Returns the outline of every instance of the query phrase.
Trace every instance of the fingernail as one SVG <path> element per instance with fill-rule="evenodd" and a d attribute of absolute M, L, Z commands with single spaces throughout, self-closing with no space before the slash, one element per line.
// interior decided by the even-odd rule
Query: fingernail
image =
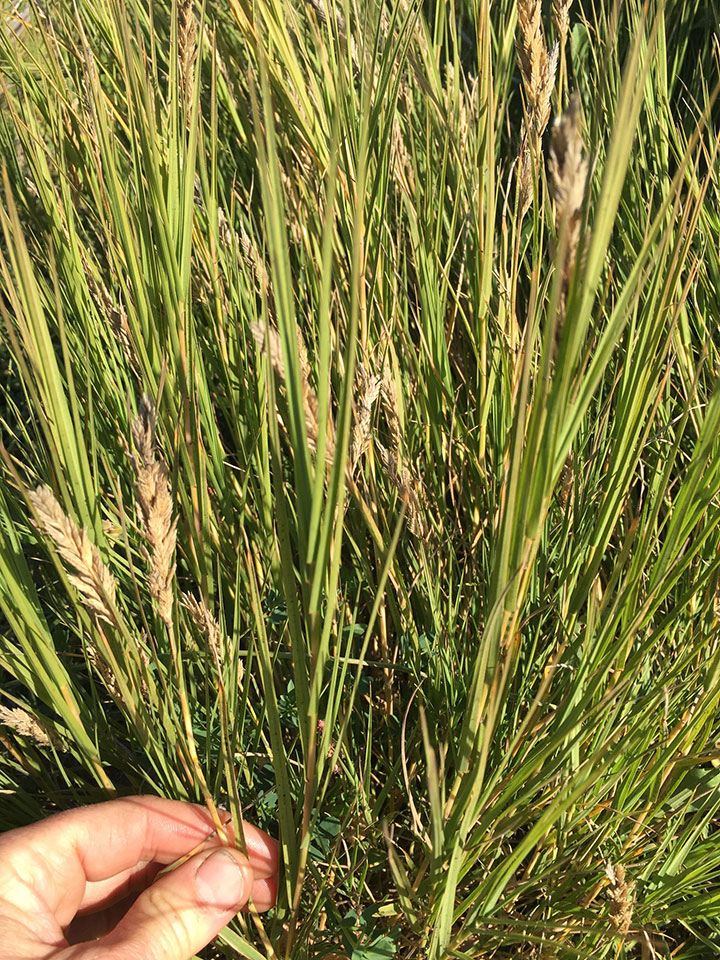
<path fill-rule="evenodd" d="M 196 896 L 200 903 L 224 909 L 229 909 L 240 906 L 245 900 L 246 879 L 240 865 L 229 851 L 221 849 L 208 856 L 196 871 L 194 880 Z"/>

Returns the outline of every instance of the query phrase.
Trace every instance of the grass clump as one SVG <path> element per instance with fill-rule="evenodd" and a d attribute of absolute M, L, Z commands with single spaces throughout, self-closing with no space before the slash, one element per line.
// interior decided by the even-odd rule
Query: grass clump
<path fill-rule="evenodd" d="M 720 387 L 717 131 L 717 17 L 698 0 L 675 6 L 513 2 L 215 3 L 61 0 L 6 19 L 0 49 L 2 399 L 0 461 L 0 785 L 3 826 L 118 793 L 150 792 L 222 805 L 280 837 L 283 863 L 278 905 L 266 919 L 238 917 L 213 949 L 221 956 L 305 958 L 708 957 L 720 946 L 720 722 Z"/>

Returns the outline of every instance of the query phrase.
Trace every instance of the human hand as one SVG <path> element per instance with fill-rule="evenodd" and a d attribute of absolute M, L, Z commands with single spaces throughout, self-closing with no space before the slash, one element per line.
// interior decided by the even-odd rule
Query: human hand
<path fill-rule="evenodd" d="M 222 847 L 206 808 L 161 798 L 138 796 L 71 810 L 0 836 L 0 958 L 16 960 L 188 960 L 212 939 L 251 898 L 256 910 L 267 910 L 274 904 L 277 892 L 278 846 L 275 840 L 250 824 L 243 825 L 249 860 L 233 847 Z M 154 880 L 160 869 L 192 851 L 194 855 L 172 871 Z M 232 840 L 232 826 L 225 827 Z"/>

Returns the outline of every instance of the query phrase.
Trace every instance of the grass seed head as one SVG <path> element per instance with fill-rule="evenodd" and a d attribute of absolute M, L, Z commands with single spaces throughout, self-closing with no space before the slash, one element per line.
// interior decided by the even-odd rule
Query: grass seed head
<path fill-rule="evenodd" d="M 89 643 L 87 646 L 87 655 L 90 662 L 102 679 L 105 686 L 108 691 L 115 700 L 122 702 L 123 699 L 120 687 L 112 670 L 107 662 L 103 657 L 94 644 Z"/>
<path fill-rule="evenodd" d="M 279 332 L 272 324 L 268 325 L 268 336 L 266 341 L 266 328 L 261 322 L 251 322 L 250 329 L 258 347 L 263 353 L 268 352 L 268 356 L 271 365 L 280 379 L 285 381 L 285 369 Z"/>
<path fill-rule="evenodd" d="M 381 443 L 377 442 L 378 453 L 389 480 L 407 506 L 407 516 L 408 528 L 413 535 L 425 540 L 429 534 L 429 529 L 423 517 L 421 503 L 417 490 L 421 488 L 420 483 L 409 468 L 405 464 L 401 465 L 395 452 L 387 449 Z"/>
<path fill-rule="evenodd" d="M 184 104 L 186 123 L 188 127 L 190 126 L 197 51 L 197 28 L 194 11 L 194 0 L 180 0 L 178 8 L 178 59 L 180 88 Z"/>
<path fill-rule="evenodd" d="M 116 305 L 107 289 L 93 277 L 90 271 L 86 269 L 86 280 L 89 292 L 96 302 L 100 315 L 108 319 L 112 336 L 119 344 L 131 369 L 138 374 L 138 362 L 132 340 L 131 332 L 126 313 L 122 305 Z"/>
<path fill-rule="evenodd" d="M 519 221 L 523 220 L 532 203 L 533 197 L 532 159 L 528 135 L 524 129 L 517 164 L 518 215 Z"/>
<path fill-rule="evenodd" d="M 154 405 L 148 396 L 143 396 L 132 430 L 137 456 L 132 459 L 136 472 L 136 493 L 145 533 L 150 549 L 149 589 L 161 619 L 171 629 L 173 600 L 172 583 L 175 571 L 176 521 L 173 516 L 173 503 L 167 466 L 156 456 L 156 417 Z"/>
<path fill-rule="evenodd" d="M 218 666 L 221 661 L 220 653 L 221 649 L 221 634 L 220 625 L 202 600 L 198 600 L 190 594 L 184 594 L 182 604 L 189 613 L 194 624 L 199 633 L 206 638 L 210 650 Z"/>
<path fill-rule="evenodd" d="M 39 486 L 27 496 L 37 515 L 39 527 L 54 543 L 62 559 L 72 572 L 68 574 L 68 578 L 78 591 L 85 605 L 97 619 L 111 624 L 116 621 L 112 610 L 115 601 L 116 585 L 114 577 L 102 560 L 96 546 L 92 543 L 86 530 L 78 527 L 74 520 L 65 513 L 51 489 L 46 486 Z"/>
<path fill-rule="evenodd" d="M 353 475 L 360 460 L 368 448 L 372 439 L 372 409 L 380 394 L 383 382 L 383 377 L 371 373 L 361 364 L 357 365 L 357 383 L 354 408 L 354 418 L 350 454 L 350 470 Z"/>
<path fill-rule="evenodd" d="M 610 882 L 610 921 L 618 936 L 626 936 L 631 929 L 636 883 L 627 883 L 624 867 L 619 864 L 614 866 L 609 861 L 606 865 L 606 874 Z"/>
<path fill-rule="evenodd" d="M 555 82 L 558 59 L 558 44 L 548 53 L 542 28 L 540 0 L 518 0 L 518 22 L 519 34 L 516 45 L 528 106 L 529 120 L 539 138 L 546 128 L 550 115 L 550 101 Z"/>
<path fill-rule="evenodd" d="M 588 174 L 588 163 L 583 154 L 579 115 L 580 111 L 579 97 L 576 91 L 572 96 L 567 110 L 553 122 L 548 164 L 550 189 L 556 205 L 555 214 L 556 227 L 559 232 L 563 224 L 567 225 L 567 245 L 563 270 L 564 295 L 567 291 L 576 262 L 581 222 L 581 214 Z"/>
<path fill-rule="evenodd" d="M 319 404 L 316 392 L 310 382 L 310 366 L 306 346 L 298 327 L 297 332 L 297 342 L 305 425 L 309 449 L 316 453 L 319 433 L 319 422 L 318 418 Z M 280 380 L 286 383 L 286 374 L 279 332 L 272 324 L 268 324 L 268 335 L 266 340 L 266 326 L 258 322 L 252 322 L 250 328 L 254 339 L 263 353 L 268 352 L 270 363 Z M 326 458 L 332 458 L 334 451 L 334 431 L 331 423 L 328 423 L 328 433 L 326 439 Z"/>
<path fill-rule="evenodd" d="M 564 217 L 571 219 L 579 217 L 584 197 L 589 163 L 583 155 L 583 145 L 580 132 L 580 101 L 576 91 L 572 96 L 567 110 L 554 121 L 551 136 L 549 161 L 550 183 L 552 194 L 557 204 L 556 225 Z"/>
<path fill-rule="evenodd" d="M 46 747 L 53 745 L 57 746 L 59 742 L 57 737 L 46 729 L 44 725 L 33 715 L 21 708 L 8 708 L 0 705 L 0 724 L 12 730 L 17 734 L 33 741 L 39 746 Z"/>
<path fill-rule="evenodd" d="M 561 46 L 565 46 L 569 30 L 569 12 L 572 5 L 572 0 L 553 0 L 552 7 L 554 21 Z"/>

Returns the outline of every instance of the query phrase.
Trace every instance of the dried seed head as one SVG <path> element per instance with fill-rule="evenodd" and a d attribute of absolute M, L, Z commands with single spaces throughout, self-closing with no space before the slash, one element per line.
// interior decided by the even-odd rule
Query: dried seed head
<path fill-rule="evenodd" d="M 408 528 L 413 535 L 424 540 L 429 534 L 429 529 L 422 515 L 421 504 L 416 488 L 420 488 L 420 484 L 406 465 L 400 465 L 396 454 L 377 442 L 378 453 L 389 480 L 396 489 L 401 498 L 407 505 Z"/>
<path fill-rule="evenodd" d="M 410 467 L 401 461 L 401 454 L 405 447 L 400 418 L 400 403 L 389 359 L 386 355 L 383 370 L 383 376 L 379 395 L 390 435 L 391 446 L 388 450 L 376 437 L 376 445 L 380 459 L 391 482 L 407 506 L 408 528 L 412 534 L 424 539 L 429 535 L 429 529 L 422 515 L 421 500 L 425 501 L 422 484 Z"/>
<path fill-rule="evenodd" d="M 126 313 L 122 305 L 116 305 L 105 286 L 97 282 L 87 268 L 85 274 L 90 295 L 94 298 L 98 306 L 100 314 L 109 320 L 110 328 L 113 336 L 119 343 L 129 365 L 134 372 L 138 373 L 138 363 L 132 340 L 131 332 Z"/>
<path fill-rule="evenodd" d="M 285 370 L 281 343 L 279 333 L 275 327 L 270 324 L 268 326 L 268 336 L 266 341 L 266 327 L 261 323 L 253 321 L 250 325 L 251 332 L 260 350 L 264 353 L 268 350 L 268 355 L 271 365 L 280 379 L 285 380 Z"/>
<path fill-rule="evenodd" d="M 558 34 L 561 46 L 564 47 L 566 43 L 569 30 L 569 11 L 572 4 L 572 0 L 553 0 L 552 7 L 553 13 L 553 17 Z"/>
<path fill-rule="evenodd" d="M 194 12 L 194 0 L 180 0 L 178 8 L 178 57 L 180 89 L 184 104 L 186 125 L 190 126 L 197 51 L 197 30 Z"/>
<path fill-rule="evenodd" d="M 570 451 L 562 468 L 559 480 L 559 492 L 558 494 L 560 503 L 563 509 L 567 507 L 573 488 L 575 471 L 574 466 L 574 456 L 572 451 Z"/>
<path fill-rule="evenodd" d="M 564 302 L 576 263 L 581 223 L 581 214 L 588 173 L 588 162 L 583 156 L 579 117 L 580 104 L 578 93 L 573 93 L 567 111 L 554 121 L 551 135 L 550 154 L 548 162 L 550 191 L 556 203 L 555 216 L 556 227 L 559 233 L 564 224 L 567 231 L 566 250 L 563 266 L 563 286 L 562 297 Z"/>
<path fill-rule="evenodd" d="M 258 249 L 257 244 L 254 239 L 250 235 L 241 221 L 239 228 L 240 245 L 245 263 L 251 268 L 261 293 L 266 293 L 269 286 L 269 278 L 267 269 Z M 260 325 L 260 330 L 264 332 L 264 327 Z"/>
<path fill-rule="evenodd" d="M 143 396 L 132 429 L 133 437 L 138 456 L 132 458 L 136 473 L 136 493 L 146 537 L 150 550 L 149 588 L 159 615 L 168 628 L 172 629 L 172 612 L 173 600 L 172 583 L 175 571 L 176 521 L 173 517 L 173 503 L 167 466 L 156 455 L 156 417 L 154 405 L 148 396 Z"/>
<path fill-rule="evenodd" d="M 299 329 L 296 330 L 303 401 L 304 418 L 309 447 L 312 452 L 316 452 L 319 433 L 319 423 L 318 418 L 319 404 L 317 396 L 310 382 L 310 367 L 307 351 Z M 268 337 L 266 341 L 266 327 L 258 322 L 251 322 L 250 328 L 256 343 L 264 353 L 269 346 L 269 358 L 271 365 L 280 379 L 286 382 L 285 369 L 279 332 L 272 324 L 268 324 Z M 334 429 L 329 421 L 326 439 L 326 458 L 331 459 L 334 453 Z"/>
<path fill-rule="evenodd" d="M 145 393 L 139 403 L 137 416 L 132 426 L 132 431 L 134 443 L 142 462 L 136 469 L 140 466 L 150 467 L 155 461 L 155 446 L 156 416 L 153 403 Z"/>
<path fill-rule="evenodd" d="M 356 374 L 357 382 L 354 407 L 354 418 L 350 454 L 350 471 L 352 476 L 360 460 L 370 444 L 372 437 L 371 423 L 372 419 L 372 409 L 380 394 L 383 382 L 383 377 L 368 372 L 362 364 L 358 364 Z"/>
<path fill-rule="evenodd" d="M 235 234 L 233 229 L 222 206 L 218 206 L 217 210 L 218 222 L 218 231 L 220 239 L 225 246 L 233 246 Z"/>
<path fill-rule="evenodd" d="M 94 644 L 87 644 L 87 651 L 88 659 L 102 679 L 107 690 L 115 700 L 122 702 L 123 699 L 120 688 L 113 672 L 107 662 L 102 656 Z"/>
<path fill-rule="evenodd" d="M 59 741 L 56 735 L 48 730 L 35 716 L 20 708 L 8 708 L 0 705 L 0 724 L 12 730 L 17 734 L 33 741 L 39 746 L 46 747 L 51 745 L 59 746 Z"/>
<path fill-rule="evenodd" d="M 610 921 L 618 936 L 625 936 L 631 930 L 636 883 L 627 883 L 624 867 L 620 864 L 613 866 L 610 862 L 606 862 L 606 874 L 610 882 Z"/>
<path fill-rule="evenodd" d="M 521 223 L 525 216 L 532 203 L 533 197 L 532 160 L 529 139 L 523 125 L 523 135 L 518 158 L 517 169 L 518 215 Z"/>
<path fill-rule="evenodd" d="M 383 376 L 380 395 L 383 408 L 390 432 L 394 448 L 398 450 L 402 448 L 403 440 L 400 418 L 400 406 L 394 378 L 388 356 L 386 357 L 383 368 Z"/>
<path fill-rule="evenodd" d="M 519 34 L 516 46 L 521 69 L 531 125 L 538 137 L 542 135 L 549 119 L 551 94 L 554 87 L 558 56 L 558 46 L 554 46 L 552 52 L 548 54 L 541 23 L 541 0 L 518 0 L 518 22 Z"/>
<path fill-rule="evenodd" d="M 580 109 L 580 100 L 576 91 L 572 96 L 567 110 L 554 121 L 551 135 L 550 154 L 548 163 L 551 191 L 557 205 L 556 225 L 565 217 L 571 220 L 578 217 L 581 210 L 584 197 L 588 168 L 587 160 L 583 156 L 579 117 Z"/>
<path fill-rule="evenodd" d="M 96 546 L 91 542 L 86 530 L 78 527 L 74 520 L 65 513 L 49 487 L 40 485 L 35 491 L 29 493 L 28 497 L 38 516 L 38 524 L 45 534 L 52 539 L 62 559 L 74 572 L 68 574 L 68 579 L 75 586 L 88 609 L 99 620 L 112 624 L 116 621 L 112 610 L 115 600 L 116 586 L 114 577 L 102 560 Z"/>
<path fill-rule="evenodd" d="M 120 703 L 126 703 L 115 673 L 106 654 L 102 653 L 95 641 L 87 641 L 86 646 L 86 651 L 89 662 L 94 667 L 111 696 Z M 145 679 L 141 676 L 134 682 L 139 683 L 139 693 L 143 698 L 147 698 L 148 690 Z M 143 646 L 139 642 L 137 648 L 140 658 L 146 667 L 149 666 L 150 660 Z M 103 636 L 103 642 L 107 645 L 107 641 Z M 140 636 L 145 636 L 143 631 Z"/>
<path fill-rule="evenodd" d="M 312 6 L 321 22 L 333 21 L 336 28 L 341 39 L 344 39 L 346 35 L 346 25 L 344 16 L 335 2 L 331 4 L 330 16 L 328 15 L 327 4 L 326 0 L 306 0 Z"/>
<path fill-rule="evenodd" d="M 221 633 L 219 624 L 215 618 L 210 612 L 203 600 L 199 601 L 191 595 L 184 594 L 182 604 L 188 611 L 198 632 L 205 637 L 216 664 L 219 666 L 221 662 Z"/>
<path fill-rule="evenodd" d="M 556 41 L 548 53 L 546 71 L 539 91 L 536 121 L 536 126 L 539 136 L 544 132 L 550 118 L 551 108 L 551 99 L 555 84 L 559 55 L 559 43 Z"/>

